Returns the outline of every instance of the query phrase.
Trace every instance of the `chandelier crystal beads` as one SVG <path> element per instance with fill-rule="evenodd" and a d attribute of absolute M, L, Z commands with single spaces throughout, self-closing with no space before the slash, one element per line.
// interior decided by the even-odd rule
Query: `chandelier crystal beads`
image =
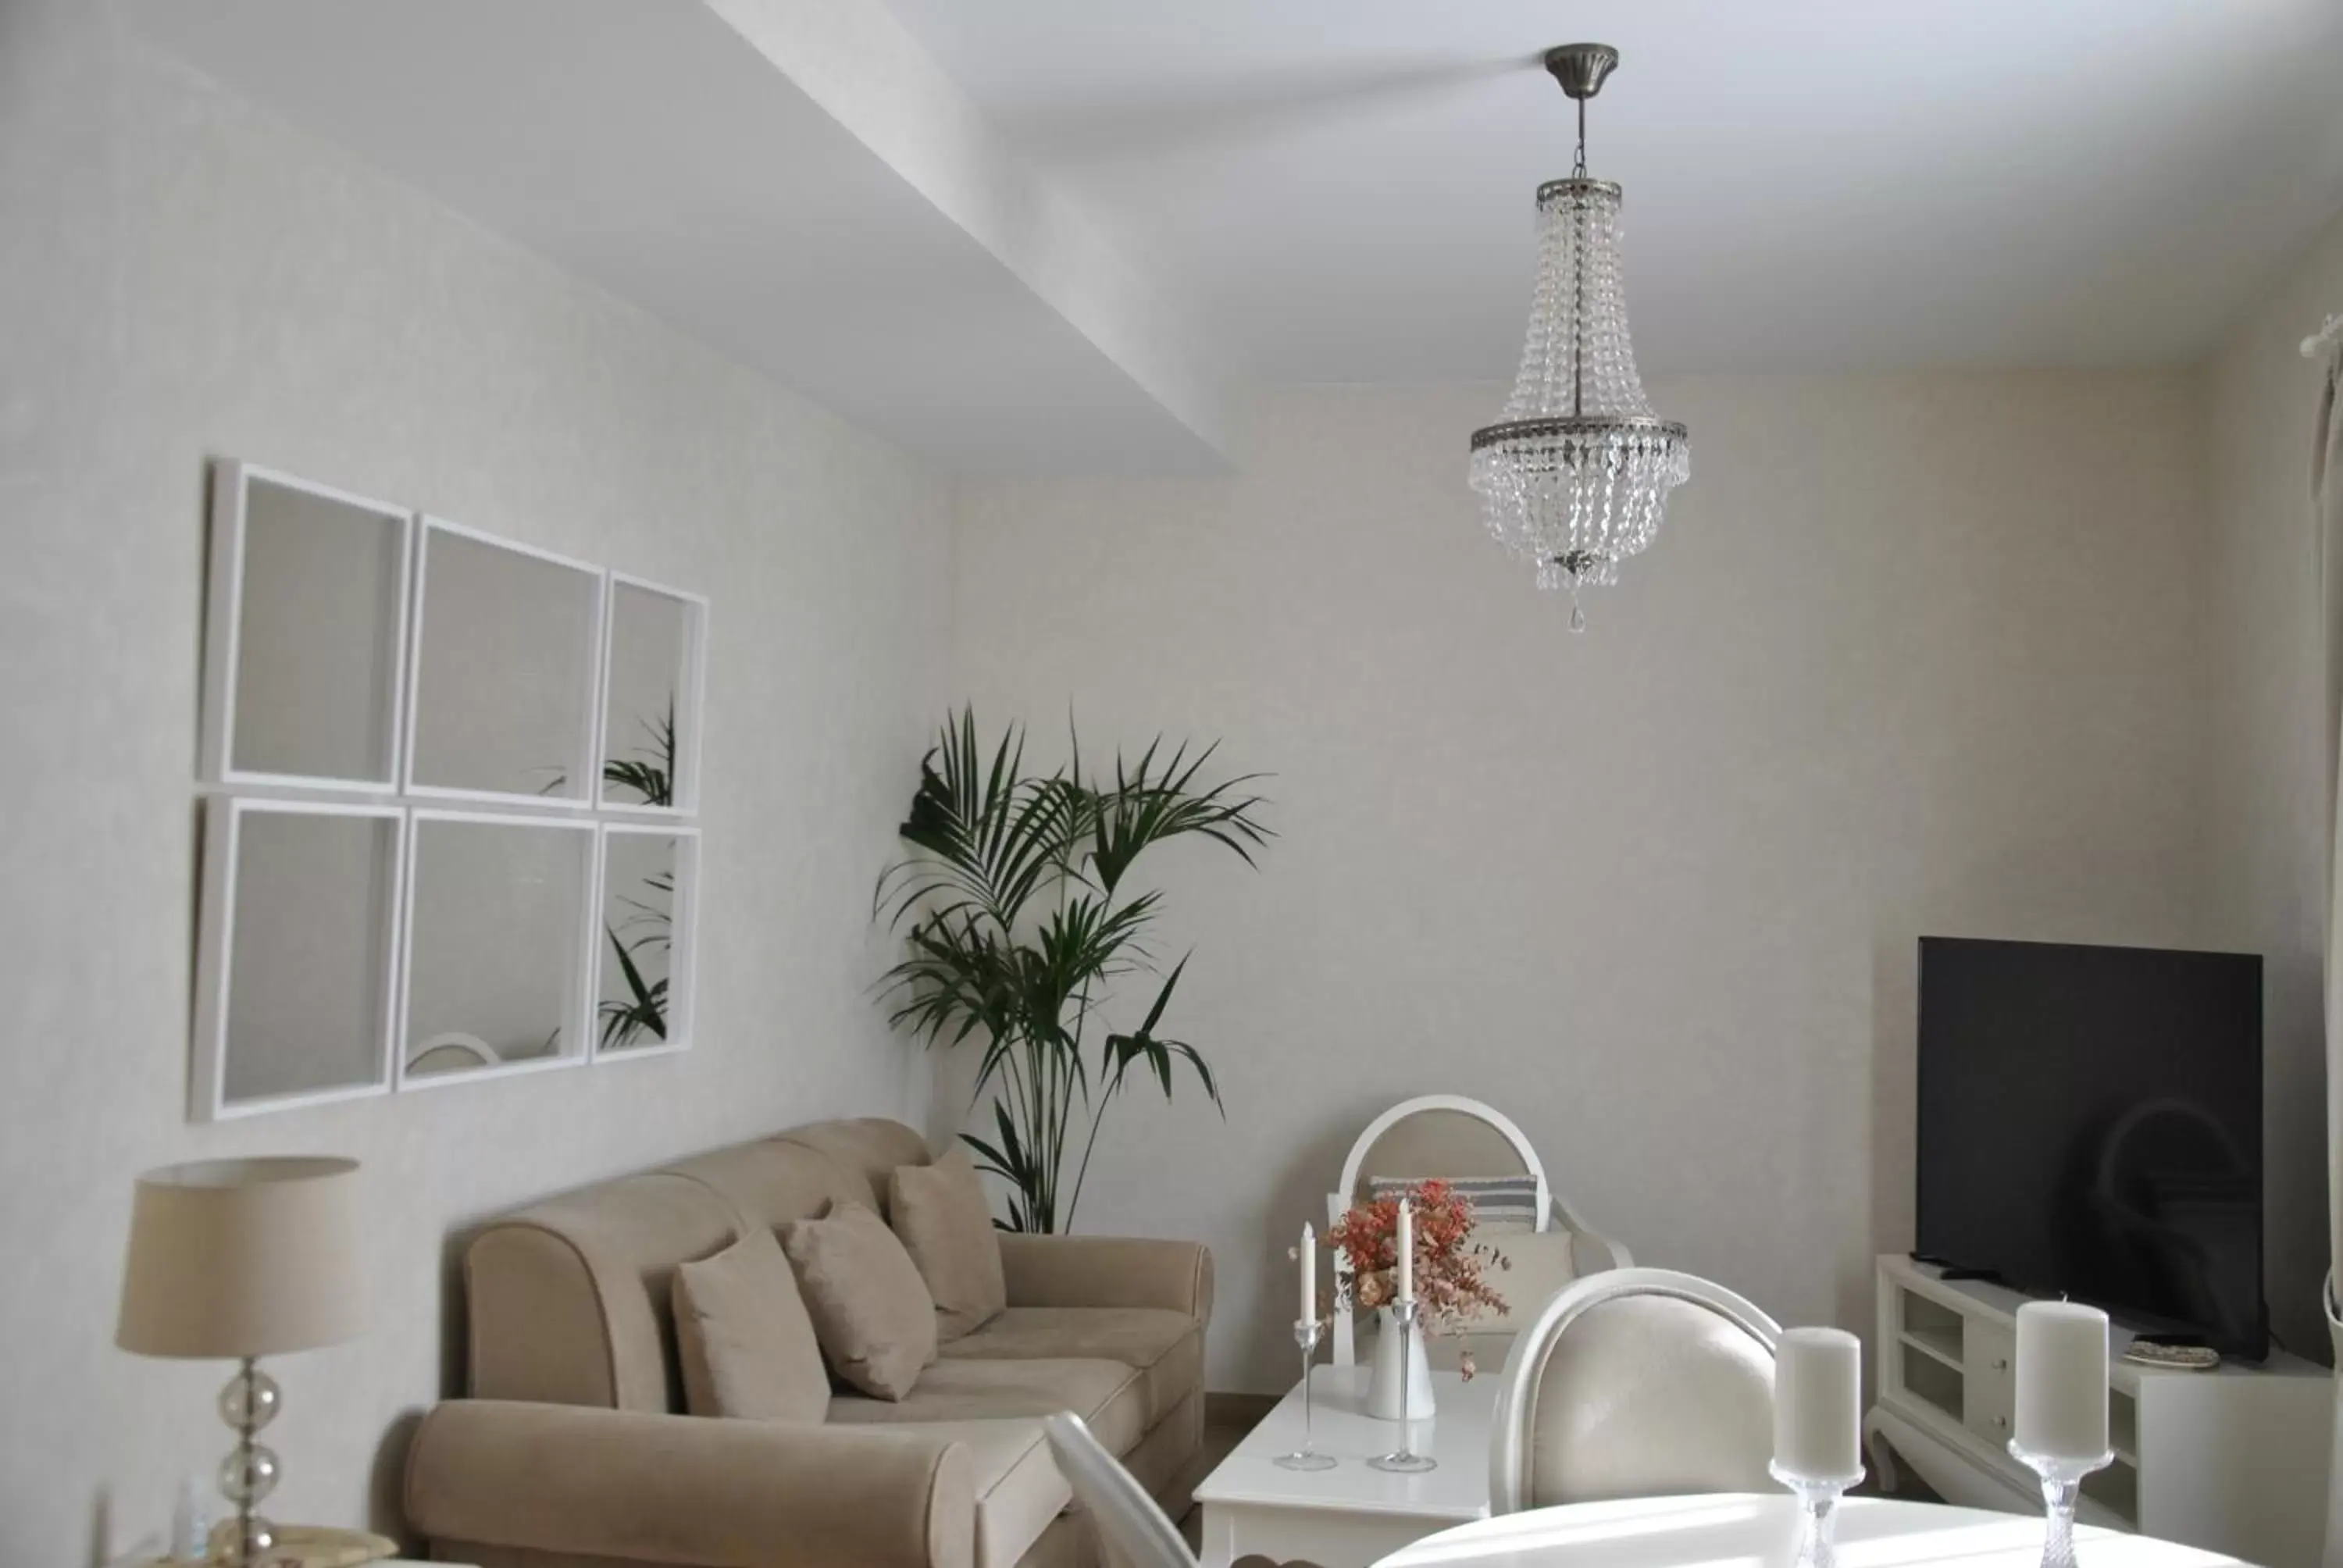
<path fill-rule="evenodd" d="M 1620 265 L 1620 186 L 1587 177 L 1584 160 L 1584 107 L 1617 59 L 1604 45 L 1578 45 L 1550 51 L 1545 63 L 1579 106 L 1578 158 L 1573 176 L 1539 188 L 1540 266 L 1516 384 L 1502 421 L 1473 433 L 1471 478 L 1491 532 L 1517 557 L 1534 562 L 1541 589 L 1570 588 L 1573 630 L 1584 628 L 1579 589 L 1616 583 L 1618 562 L 1648 548 L 1659 527 L 1667 493 L 1689 477 L 1689 441 L 1684 425 L 1657 418 L 1640 382 L 1629 331 Z"/>

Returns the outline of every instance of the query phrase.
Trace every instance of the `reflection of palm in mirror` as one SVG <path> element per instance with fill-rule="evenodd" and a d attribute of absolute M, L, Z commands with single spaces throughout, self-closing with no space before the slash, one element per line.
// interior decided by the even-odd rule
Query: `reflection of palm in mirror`
<path fill-rule="evenodd" d="M 639 720 L 639 729 L 649 743 L 630 758 L 607 756 L 602 769 L 605 787 L 632 790 L 639 799 L 635 803 L 661 808 L 672 808 L 676 736 L 675 700 L 670 692 L 663 716 Z"/>
<path fill-rule="evenodd" d="M 640 719 L 639 728 L 650 743 L 634 758 L 607 757 L 601 777 L 606 789 L 614 787 L 634 790 L 639 799 L 618 803 L 671 808 L 676 737 L 675 703 L 670 694 L 663 718 Z M 568 794 L 568 770 L 556 764 L 536 769 L 548 779 L 535 792 L 547 797 Z"/>
<path fill-rule="evenodd" d="M 611 962 L 607 966 L 598 1009 L 601 1050 L 616 1050 L 640 1043 L 647 1038 L 662 1041 L 669 1040 L 668 1011 L 677 873 L 677 839 L 664 837 L 627 835 L 609 839 L 605 877 L 613 889 L 631 886 L 636 891 L 606 893 L 605 932 Z M 622 864 L 629 857 L 619 848 L 630 841 L 642 843 L 661 859 L 654 869 Z"/>

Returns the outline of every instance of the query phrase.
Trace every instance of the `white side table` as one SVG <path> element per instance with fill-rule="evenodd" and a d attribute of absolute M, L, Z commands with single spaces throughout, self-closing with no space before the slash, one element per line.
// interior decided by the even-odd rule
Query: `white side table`
<path fill-rule="evenodd" d="M 1428 1534 L 1488 1515 L 1491 1424 L 1497 1379 L 1484 1375 L 1468 1383 L 1453 1372 L 1434 1372 L 1436 1416 L 1411 1423 L 1412 1448 L 1437 1459 L 1438 1468 L 1423 1473 L 1393 1474 L 1370 1468 L 1365 1460 L 1398 1447 L 1401 1424 L 1366 1415 L 1367 1366 L 1314 1368 L 1315 1448 L 1339 1461 L 1331 1470 L 1295 1473 L 1274 1465 L 1273 1458 L 1300 1447 L 1303 1432 L 1302 1392 L 1299 1383 L 1194 1491 L 1202 1511 L 1202 1568 L 1225 1568 L 1238 1558 L 1257 1553 L 1279 1562 L 1298 1558 L 1326 1568 L 1360 1568 Z"/>

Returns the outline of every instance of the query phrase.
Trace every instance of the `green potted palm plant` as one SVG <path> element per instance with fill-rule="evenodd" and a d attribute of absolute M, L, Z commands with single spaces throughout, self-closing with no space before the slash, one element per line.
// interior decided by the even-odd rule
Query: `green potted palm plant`
<path fill-rule="evenodd" d="M 1188 959 L 1162 971 L 1146 944 L 1161 906 L 1158 890 L 1132 890 L 1130 873 L 1144 850 L 1176 838 L 1192 837 L 1232 851 L 1249 865 L 1270 836 L 1250 774 L 1207 785 L 1201 779 L 1217 748 L 1151 745 L 1133 762 L 1118 753 L 1109 774 L 1084 766 L 1077 736 L 1065 768 L 1028 772 L 1021 730 L 1012 727 L 986 756 L 970 708 L 947 719 L 927 758 L 900 836 L 911 850 L 880 875 L 873 915 L 902 933 L 909 952 L 880 982 L 891 1021 L 933 1047 L 971 1042 L 981 1050 L 974 1092 L 992 1103 L 989 1132 L 962 1134 L 981 1168 L 1000 1176 L 1011 1190 L 1003 1229 L 1045 1232 L 1070 1229 L 1105 1115 L 1136 1070 L 1153 1079 L 1169 1100 L 1178 1076 L 1191 1076 L 1217 1108 L 1221 1091 L 1202 1053 L 1160 1030 Z M 1097 1020 L 1117 980 L 1141 974 L 1161 979 L 1141 1024 L 1128 1032 L 1105 1032 Z"/>

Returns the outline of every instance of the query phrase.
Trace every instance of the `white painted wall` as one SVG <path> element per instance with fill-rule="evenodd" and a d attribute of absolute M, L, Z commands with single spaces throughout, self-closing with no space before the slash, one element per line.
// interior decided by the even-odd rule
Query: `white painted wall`
<path fill-rule="evenodd" d="M 1202 1235 L 1220 1263 L 1212 1385 L 1269 1390 L 1291 1381 L 1284 1251 L 1371 1114 L 1407 1094 L 1446 1089 L 1495 1101 L 1525 1126 L 1563 1188 L 1645 1261 L 1720 1278 L 1788 1322 L 1866 1322 L 1871 1253 L 1909 1245 L 1916 938 L 1923 932 L 2187 946 L 2206 935 L 2204 447 L 2197 383 L 2176 373 L 1699 378 L 1662 382 L 1654 401 L 1694 430 L 1695 470 L 1654 550 L 1591 603 L 1584 637 L 1481 531 L 1464 480 L 1466 433 L 1501 405 L 1498 387 L 1292 390 L 1262 400 L 1240 440 L 1238 476 L 1148 482 L 980 482 L 961 492 L 954 646 L 981 715 L 1028 717 L 1046 745 L 1071 707 L 1091 748 L 1151 734 L 1222 738 L 1232 767 L 1272 769 L 1278 839 L 1258 875 L 1195 855 L 1172 866 L 1172 955 L 1197 947 L 1168 1026 L 1208 1052 L 1227 1083 L 1227 1122 L 1191 1101 L 1169 1114 L 1134 1092 L 1094 1168 L 1082 1228 Z"/>
<path fill-rule="evenodd" d="M 451 1368 L 452 1239 L 471 1218 L 603 1175 L 820 1115 L 920 1105 L 926 1076 L 887 1034 L 863 988 L 884 955 L 860 919 L 929 720 L 944 701 L 950 528 L 940 483 L 896 452 L 216 89 L 116 29 L 110 6 L 29 0 L 0 12 L 0 645 L 11 831 L 0 837 L 0 1563 L 77 1565 L 164 1523 L 180 1474 L 210 1469 L 225 1445 L 211 1398 L 226 1367 L 134 1359 L 110 1343 L 133 1172 L 168 1161 L 250 1151 L 341 1151 L 361 1159 L 377 1186 L 379 1324 L 365 1341 L 280 1362 L 288 1410 L 271 1434 L 287 1464 L 283 1518 L 355 1523 L 395 1487 L 403 1419 L 437 1398 Z M 186 1123 L 196 844 L 193 797 L 206 457 L 241 455 L 712 595 L 699 1049 L 686 1056 L 472 1086 L 206 1129 Z"/>
<path fill-rule="evenodd" d="M 2198 613 L 2210 629 L 2215 678 L 2208 823 L 2217 872 L 2211 891 L 2224 941 L 2267 953 L 2266 1086 L 2270 1169 L 2315 1173 L 2304 1181 L 2271 1183 L 2267 1227 L 2273 1324 L 2294 1349 L 2315 1355 L 2327 1339 L 2318 1312 L 2318 1282 L 2327 1265 L 2326 1081 L 2321 1034 L 2319 950 L 2326 824 L 2321 753 L 2319 588 L 2309 484 L 2321 367 L 2298 355 L 2299 340 L 2343 307 L 2343 221 L 2338 221 L 2261 295 L 2209 367 L 2211 553 Z"/>

